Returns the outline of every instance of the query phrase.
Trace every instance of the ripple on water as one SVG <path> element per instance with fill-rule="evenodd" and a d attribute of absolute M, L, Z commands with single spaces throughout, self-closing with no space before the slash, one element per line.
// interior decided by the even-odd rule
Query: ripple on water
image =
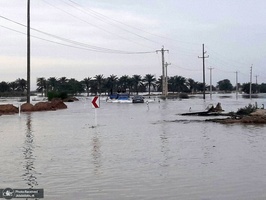
<path fill-rule="evenodd" d="M 195 111 L 204 109 L 208 103 L 221 102 L 223 107 L 226 111 L 236 110 L 235 105 L 240 106 L 246 105 L 250 102 L 245 99 L 236 100 L 230 99 L 222 99 L 214 97 L 212 101 L 203 102 L 202 99 L 191 99 L 179 101 L 172 100 L 150 103 L 148 108 L 146 104 L 116 104 L 101 102 L 101 108 L 97 110 L 97 126 L 95 122 L 95 110 L 91 109 L 90 102 L 86 100 L 69 104 L 69 109 L 51 112 L 32 113 L 30 116 L 24 113 L 20 116 L 1 116 L 0 137 L 0 158 L 5 161 L 0 165 L 1 175 L 0 188 L 11 187 L 27 187 L 29 182 L 33 187 L 44 188 L 45 194 L 45 199 L 106 199 L 203 199 L 242 199 L 246 200 L 255 199 L 261 200 L 266 198 L 264 190 L 266 185 L 265 162 L 264 155 L 266 151 L 265 142 L 265 126 L 223 125 L 204 122 L 202 118 L 196 117 L 185 117 L 177 114 L 188 112 L 189 106 Z"/>

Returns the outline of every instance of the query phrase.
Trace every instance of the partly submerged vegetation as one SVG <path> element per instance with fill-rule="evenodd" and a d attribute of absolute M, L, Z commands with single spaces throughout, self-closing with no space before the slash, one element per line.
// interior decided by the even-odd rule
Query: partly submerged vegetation
<path fill-rule="evenodd" d="M 213 122 L 217 122 L 225 124 L 237 123 L 254 124 L 266 124 L 266 110 L 263 108 L 258 110 L 257 105 L 248 104 L 250 105 L 240 108 L 235 112 L 224 113 L 220 103 L 219 103 L 215 106 L 217 107 L 212 106 L 205 111 L 198 112 L 194 112 L 184 113 L 180 115 L 185 115 L 190 116 L 192 115 L 209 117 L 211 116 L 215 116 L 215 118 L 213 119 L 207 119 L 204 121 Z M 224 118 L 217 118 L 217 116 L 221 116 Z"/>
<path fill-rule="evenodd" d="M 236 113 L 236 115 L 248 115 L 256 111 L 257 110 L 257 106 L 255 105 L 249 104 L 249 105 L 242 108 L 239 108 Z"/>
<path fill-rule="evenodd" d="M 236 113 L 232 112 L 228 113 L 228 117 L 229 116 L 231 117 L 220 119 L 208 119 L 205 121 L 220 122 L 218 123 L 229 124 L 235 123 L 252 124 L 266 124 L 266 110 L 264 109 L 258 109 L 256 105 L 249 104 L 249 105 L 242 108 L 239 108 L 237 112 Z"/>

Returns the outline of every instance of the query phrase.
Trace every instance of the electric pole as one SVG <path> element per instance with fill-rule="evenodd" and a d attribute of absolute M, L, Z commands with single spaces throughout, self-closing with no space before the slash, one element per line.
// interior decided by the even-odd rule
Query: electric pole
<path fill-rule="evenodd" d="M 256 93 L 258 93 L 258 80 L 257 82 L 258 75 L 255 75 L 256 79 Z"/>
<path fill-rule="evenodd" d="M 236 73 L 236 99 L 238 99 L 238 71 L 234 72 Z"/>
<path fill-rule="evenodd" d="M 27 5 L 27 103 L 30 103 L 30 0 L 28 0 Z"/>
<path fill-rule="evenodd" d="M 165 76 L 166 90 L 166 95 L 168 95 L 168 76 L 167 69 L 168 65 L 171 65 L 171 63 L 167 63 L 166 61 L 165 66 L 165 73 L 166 71 Z"/>
<path fill-rule="evenodd" d="M 167 93 L 166 95 L 166 88 L 165 69 L 164 57 L 164 53 L 165 51 L 169 52 L 169 50 L 164 50 L 164 48 L 163 46 L 161 50 L 156 50 L 157 53 L 160 52 L 162 53 L 162 96 L 166 97 Z"/>
<path fill-rule="evenodd" d="M 257 79 L 258 75 L 255 75 L 256 79 L 256 85 L 257 83 Z"/>
<path fill-rule="evenodd" d="M 210 99 L 212 99 L 212 69 L 215 69 L 211 67 L 209 68 L 210 72 Z"/>
<path fill-rule="evenodd" d="M 249 90 L 250 94 L 250 100 L 251 98 L 252 94 L 251 96 L 252 90 L 252 66 L 254 65 L 251 65 L 250 72 L 250 92 Z"/>
<path fill-rule="evenodd" d="M 203 60 L 203 99 L 205 99 L 205 88 L 206 90 L 205 85 L 205 58 L 209 58 L 209 55 L 207 56 L 204 55 L 208 52 L 206 51 L 204 51 L 204 44 L 202 44 L 202 57 L 197 56 L 199 57 L 197 58 L 202 58 Z"/>

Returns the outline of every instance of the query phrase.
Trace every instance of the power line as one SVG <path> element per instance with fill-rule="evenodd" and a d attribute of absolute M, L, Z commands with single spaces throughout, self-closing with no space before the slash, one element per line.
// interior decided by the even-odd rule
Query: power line
<path fill-rule="evenodd" d="M 210 50 L 210 49 L 208 46 L 209 52 L 210 52 L 215 55 L 211 57 L 221 61 L 228 64 L 225 65 L 229 64 L 230 66 L 232 61 L 233 62 L 236 64 L 241 65 L 246 65 L 246 63 L 244 63 L 231 59 L 230 60 L 227 56 L 226 59 L 228 61 L 223 60 L 225 59 L 220 59 L 221 57 L 225 57 L 221 54 L 216 52 L 217 51 Z M 215 56 L 216 53 L 218 57 Z"/>
<path fill-rule="evenodd" d="M 124 54 L 142 54 L 155 53 L 155 51 L 146 51 L 140 52 L 142 51 L 137 52 L 133 52 L 118 50 L 101 47 L 91 45 L 83 43 L 78 42 L 73 40 L 68 39 L 58 36 L 33 28 L 30 28 L 30 29 L 43 34 L 60 40 L 69 43 L 73 45 L 66 44 L 61 43 L 53 41 L 39 37 L 31 35 L 32 37 L 44 40 L 45 41 L 51 42 L 62 45 L 75 48 L 79 48 L 80 49 L 94 51 L 102 53 Z M 26 27 L 28 26 L 10 19 L 0 15 L 0 18 L 2 18 L 9 21 L 21 26 Z M 25 34 L 25 33 L 9 28 L 1 25 L 0 26 L 19 33 Z M 72 46 L 74 45 L 78 45 L 76 46 Z"/>
<path fill-rule="evenodd" d="M 215 66 L 215 69 L 222 72 L 227 73 L 234 73 L 234 71 L 229 71 L 218 68 Z M 209 63 L 213 65 L 215 64 L 211 62 L 207 62 Z"/>
<path fill-rule="evenodd" d="M 110 22 L 114 25 L 115 24 L 111 22 L 113 21 L 114 22 L 130 28 L 133 29 L 146 33 L 153 36 L 170 40 L 188 44 L 198 45 L 198 44 L 190 42 L 186 42 L 179 40 L 174 39 L 160 35 L 152 33 L 142 29 L 129 25 L 118 20 L 113 19 L 108 16 L 104 15 L 101 13 L 100 13 L 88 8 L 84 9 L 82 5 L 77 3 L 72 0 L 66 0 L 68 1 L 75 5 L 79 6 L 78 7 L 68 4 L 69 5 L 81 11 L 87 13 L 85 14 L 90 14 L 87 11 L 88 9 L 91 14 L 92 12 L 95 17 L 96 15 L 96 18 L 101 19 L 103 22 L 103 19 Z M 123 30 L 125 29 L 120 27 L 116 25 L 115 25 Z M 157 43 L 158 45 L 158 42 L 152 40 L 152 41 Z M 59 1 L 63 1 L 65 0 L 61 0 Z M 135 33 L 130 32 L 133 34 Z M 81 8 L 78 8 L 79 7 Z"/>
<path fill-rule="evenodd" d="M 145 31 L 134 27 L 121 22 L 117 20 L 112 19 L 108 17 L 107 17 L 104 15 L 92 10 L 87 8 L 89 10 L 94 13 L 94 14 L 96 17 L 97 18 L 106 23 L 107 23 L 106 21 L 108 21 L 111 22 L 111 24 L 115 26 L 124 31 L 139 37 L 141 38 L 157 44 L 159 44 L 159 43 L 146 37 L 140 35 L 126 29 L 122 27 L 118 26 L 114 23 L 112 23 L 112 21 L 116 22 L 117 23 L 121 24 L 125 26 L 139 30 L 143 32 L 149 33 Z M 71 6 L 83 12 L 84 13 L 88 14 L 88 12 L 84 9 L 80 9 L 75 6 Z M 67 0 L 69 1 L 76 5 L 78 5 L 79 7 L 83 7 L 79 4 L 74 2 L 75 1 Z M 105 20 L 102 19 L 106 19 L 107 20 L 105 21 Z M 63 0 L 59 0 L 61 1 Z M 69 3 L 68 5 L 70 5 Z"/>
<path fill-rule="evenodd" d="M 138 43 L 129 39 L 130 38 L 123 37 L 115 33 L 112 33 L 112 32 L 101 27 L 91 23 L 86 20 L 80 18 L 76 16 L 71 13 L 64 10 L 54 5 L 53 5 L 45 0 L 42 0 L 42 1 L 51 6 L 77 19 L 90 25 L 91 26 L 95 27 L 109 34 L 114 35 L 117 37 L 119 37 L 125 40 L 127 40 L 136 44 L 143 46 L 146 46 L 142 44 L 140 44 Z M 147 40 L 151 42 L 153 42 L 157 44 L 159 43 L 157 42 L 156 42 L 140 35 L 136 34 L 125 29 L 123 30 L 127 32 L 128 32 L 143 39 Z"/>
<path fill-rule="evenodd" d="M 172 63 L 172 66 L 183 69 L 189 71 L 198 72 L 196 71 L 201 71 L 203 70 L 198 70 L 192 69 L 181 67 L 177 65 Z"/>
<path fill-rule="evenodd" d="M 93 49 L 84 48 L 80 47 L 67 44 L 65 44 L 57 42 L 42 38 L 37 36 L 31 35 L 32 38 L 40 39 L 41 40 L 52 43 L 64 46 L 78 49 L 91 51 L 103 53 L 112 53 L 110 52 L 106 52 L 100 51 Z M 0 25 L 0 27 L 2 27 L 9 30 L 25 35 L 26 35 L 26 33 L 19 31 L 16 30 L 8 27 L 6 27 L 2 25 Z"/>

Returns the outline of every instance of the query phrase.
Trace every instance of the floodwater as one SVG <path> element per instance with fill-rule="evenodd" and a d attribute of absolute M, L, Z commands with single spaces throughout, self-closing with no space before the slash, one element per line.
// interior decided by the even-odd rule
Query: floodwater
<path fill-rule="evenodd" d="M 0 190 L 8 187 L 21 189 L 32 188 L 44 189 L 44 199 L 49 200 L 59 199 L 70 200 L 76 199 L 83 200 L 124 200 L 128 199 L 159 200 L 163 199 L 198 200 L 266 200 L 266 125 L 245 125 L 237 124 L 225 125 L 216 123 L 204 122 L 204 117 L 186 116 L 180 116 L 181 113 L 192 111 L 202 111 L 211 103 L 215 105 L 220 101 L 225 112 L 234 111 L 251 103 L 266 104 L 266 99 L 262 98 L 250 100 L 229 95 L 225 97 L 213 95 L 213 100 L 196 98 L 180 100 L 171 100 L 161 101 L 150 99 L 150 103 L 139 104 L 107 103 L 102 99 L 99 109 L 93 109 L 91 105 L 91 98 L 80 98 L 79 102 L 67 103 L 69 109 L 54 111 L 27 113 L 19 115 L 0 116 Z"/>

